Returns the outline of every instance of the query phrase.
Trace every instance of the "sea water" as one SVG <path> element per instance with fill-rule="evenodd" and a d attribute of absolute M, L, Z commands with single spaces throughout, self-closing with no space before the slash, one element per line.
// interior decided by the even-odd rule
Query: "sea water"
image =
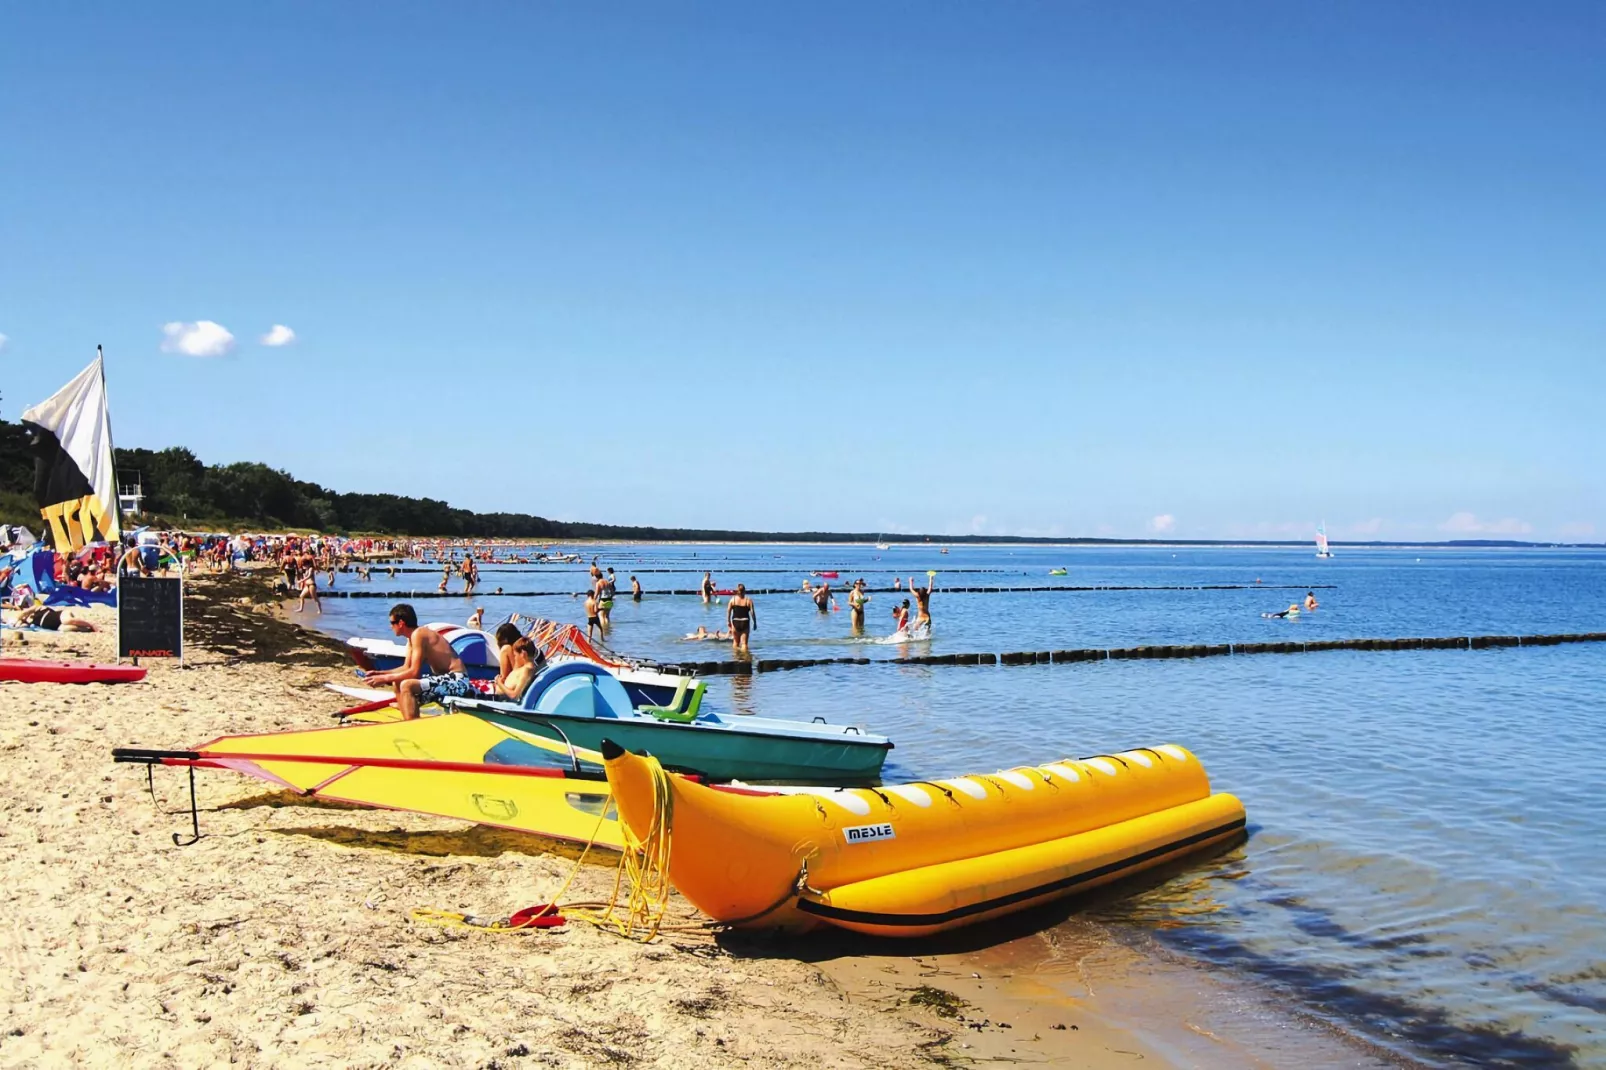
<path fill-rule="evenodd" d="M 1358 651 L 1022 666 L 833 666 L 710 680 L 709 705 L 727 712 L 860 723 L 895 740 L 886 778 L 929 778 L 1176 741 L 1197 752 L 1217 789 L 1236 793 L 1246 804 L 1251 832 L 1244 845 L 1098 904 L 1102 917 L 1251 978 L 1358 1036 L 1418 1059 L 1466 1065 L 1606 1065 L 1606 643 L 1480 650 Z M 719 587 L 783 588 L 794 593 L 759 596 L 753 656 L 786 658 L 1023 651 L 1144 645 L 1606 631 L 1606 553 L 1574 550 L 1348 549 L 1321 561 L 1309 549 L 954 547 L 948 555 L 926 545 L 893 547 L 609 546 L 594 551 L 620 578 L 612 647 L 666 662 L 730 657 L 728 644 L 684 642 L 698 624 L 723 628 L 725 607 L 685 595 L 627 595 L 632 570 L 647 589 L 695 589 L 707 568 Z M 889 587 L 893 576 L 923 584 L 937 570 L 930 641 L 886 645 L 891 606 L 906 594 L 875 593 L 864 637 L 851 635 L 844 591 L 824 614 L 796 587 L 818 570 Z M 579 592 L 586 586 L 585 566 L 486 566 L 480 589 Z M 390 599 L 326 600 L 320 626 L 337 635 L 382 635 Z M 584 624 L 581 600 L 559 596 L 475 599 L 491 622 L 514 611 Z M 433 591 L 434 575 L 378 572 L 364 585 L 342 574 L 342 588 Z M 417 600 L 421 619 L 462 620 L 469 605 L 462 597 Z M 1309 592 L 1322 604 L 1297 619 L 1264 618 Z M 1054 586 L 1049 592 L 949 594 L 948 588 Z"/>

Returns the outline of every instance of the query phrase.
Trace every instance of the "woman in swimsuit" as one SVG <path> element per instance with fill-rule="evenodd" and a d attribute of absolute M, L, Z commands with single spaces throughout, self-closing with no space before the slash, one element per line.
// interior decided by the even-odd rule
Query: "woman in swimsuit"
<path fill-rule="evenodd" d="M 712 581 L 710 572 L 705 572 L 704 578 L 701 584 L 701 594 L 702 600 L 705 605 L 710 603 L 713 598 L 715 590 L 714 582 Z"/>
<path fill-rule="evenodd" d="M 734 651 L 747 651 L 749 632 L 756 630 L 756 608 L 752 600 L 747 597 L 744 584 L 738 584 L 735 595 L 728 600 L 727 609 L 727 622 L 730 632 Z"/>

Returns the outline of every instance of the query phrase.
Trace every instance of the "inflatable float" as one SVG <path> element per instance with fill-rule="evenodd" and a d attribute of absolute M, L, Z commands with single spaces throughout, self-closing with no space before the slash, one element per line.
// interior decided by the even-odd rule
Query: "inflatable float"
<path fill-rule="evenodd" d="M 72 683 L 110 683 L 137 682 L 145 678 L 148 670 L 143 667 L 73 662 L 2 658 L 0 662 L 0 681 Z"/>
<path fill-rule="evenodd" d="M 918 937 L 994 918 L 1086 890 L 1243 837 L 1244 807 L 1233 795 L 1211 793 L 1207 776 L 1194 755 L 1176 744 L 952 779 L 863 789 L 766 789 L 749 793 L 711 788 L 664 771 L 655 758 L 629 753 L 610 740 L 600 749 L 621 820 L 638 843 L 668 835 L 668 878 L 689 901 L 714 919 L 736 927 L 805 930 L 823 923 L 878 936 Z"/>

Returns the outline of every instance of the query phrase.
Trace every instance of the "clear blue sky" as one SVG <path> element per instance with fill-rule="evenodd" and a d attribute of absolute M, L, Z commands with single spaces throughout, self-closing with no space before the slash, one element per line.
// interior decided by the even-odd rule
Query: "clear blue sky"
<path fill-rule="evenodd" d="M 1606 3 L 929 3 L 8 5 L 0 35 L 0 414 L 14 420 L 106 346 L 115 435 L 122 445 L 188 445 L 207 461 L 261 460 L 340 490 L 384 490 L 569 519 L 722 527 L 1192 537 L 1305 537 L 1322 518 L 1334 537 L 1606 539 Z M 186 356 L 164 324 L 219 323 L 235 340 L 224 356 Z M 289 346 L 259 342 L 275 323 L 295 331 Z"/>

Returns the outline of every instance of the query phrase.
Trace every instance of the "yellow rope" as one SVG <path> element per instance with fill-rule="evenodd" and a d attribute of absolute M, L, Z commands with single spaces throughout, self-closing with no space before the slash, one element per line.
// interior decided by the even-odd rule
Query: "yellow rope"
<path fill-rule="evenodd" d="M 642 942 L 651 941 L 661 930 L 671 888 L 668 876 L 672 845 L 673 796 L 668 775 L 657 760 L 649 756 L 647 760 L 652 783 L 652 811 L 646 836 L 638 838 L 627 822 L 621 822 L 624 833 L 625 845 L 615 877 L 614 889 L 608 908 L 599 914 L 584 910 L 575 912 L 575 918 L 613 931 L 628 938 L 634 938 L 638 928 L 645 930 Z M 628 878 L 629 891 L 625 902 L 620 904 L 620 890 Z"/>
<path fill-rule="evenodd" d="M 668 775 L 655 758 L 647 757 L 653 790 L 652 813 L 646 837 L 638 838 L 628 823 L 621 821 L 625 842 L 616 871 L 610 900 L 563 903 L 563 896 L 572 885 L 596 840 L 613 799 L 611 792 L 604 803 L 591 836 L 550 905 L 520 925 L 510 925 L 506 919 L 484 920 L 458 912 L 421 908 L 410 912 L 414 922 L 499 933 L 519 932 L 534 926 L 535 920 L 561 911 L 567 917 L 634 939 L 638 930 L 645 932 L 639 940 L 650 943 L 660 932 L 708 933 L 707 925 L 663 925 L 671 889 L 668 873 L 672 846 L 673 795 Z M 628 894 L 621 905 L 620 892 L 628 880 Z"/>

